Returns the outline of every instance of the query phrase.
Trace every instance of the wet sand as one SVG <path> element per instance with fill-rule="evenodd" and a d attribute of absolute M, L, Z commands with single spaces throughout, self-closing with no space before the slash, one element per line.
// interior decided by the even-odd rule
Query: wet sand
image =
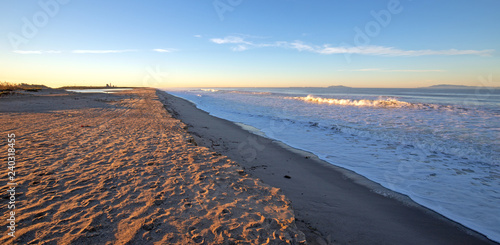
<path fill-rule="evenodd" d="M 0 179 L 1 198 L 0 211 L 4 218 L 0 220 L 1 233 L 0 244 L 303 244 L 306 236 L 296 227 L 294 212 L 289 201 L 278 188 L 272 187 L 249 175 L 238 163 L 204 146 L 198 146 L 193 138 L 186 130 L 186 125 L 171 116 L 160 101 L 154 89 L 137 89 L 114 94 L 81 94 L 55 90 L 0 96 L 0 124 L 2 167 L 3 176 L 7 175 L 7 134 L 15 134 L 16 164 L 14 180 Z M 8 216 L 11 211 L 15 212 L 15 238 L 8 235 Z M 15 209 L 8 209 L 10 183 L 15 183 Z"/>
<path fill-rule="evenodd" d="M 298 151 L 280 143 L 254 134 L 231 122 L 211 116 L 207 113 L 196 108 L 192 103 L 160 91 L 159 96 L 171 114 L 185 123 L 198 144 L 205 146 L 238 162 L 251 175 L 274 187 L 280 188 L 291 201 L 295 212 L 297 226 L 304 232 L 310 244 L 497 244 L 484 236 L 415 203 L 405 196 L 391 191 L 352 172 L 329 164 L 306 152 Z"/>

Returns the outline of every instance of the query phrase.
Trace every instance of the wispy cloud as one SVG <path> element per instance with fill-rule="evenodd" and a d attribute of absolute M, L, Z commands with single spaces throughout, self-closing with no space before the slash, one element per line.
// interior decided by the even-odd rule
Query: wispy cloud
<path fill-rule="evenodd" d="M 350 71 L 357 71 L 370 72 L 377 71 L 381 71 L 381 69 L 377 68 L 362 68 L 364 69 L 359 69 L 347 70 Z"/>
<path fill-rule="evenodd" d="M 263 37 L 241 36 L 228 36 L 224 38 L 214 38 L 209 40 L 212 42 L 218 44 L 232 44 L 236 46 L 231 47 L 232 52 L 233 51 L 244 51 L 253 48 L 275 47 L 280 47 L 280 46 L 284 47 L 288 45 L 286 42 L 280 42 L 262 43 L 258 43 L 251 41 L 249 41 L 245 39 L 246 37 L 263 39 L 261 38 Z"/>
<path fill-rule="evenodd" d="M 443 55 L 447 56 L 454 55 L 471 55 L 488 56 L 493 54 L 494 50 L 459 50 L 455 49 L 443 50 L 406 50 L 398 49 L 393 47 L 375 46 L 344 47 L 343 46 L 333 47 L 327 45 L 322 46 L 324 47 L 313 47 L 309 46 L 314 52 L 322 54 L 355 54 L 368 55 L 391 56 L 416 56 L 439 55 Z"/>
<path fill-rule="evenodd" d="M 79 54 L 102 54 L 119 53 L 136 52 L 137 52 L 137 50 L 131 49 L 127 49 L 123 50 L 73 50 L 72 53 Z"/>
<path fill-rule="evenodd" d="M 213 42 L 213 43 L 220 44 L 240 44 L 255 45 L 251 42 L 247 41 L 245 41 L 243 37 L 235 36 L 228 36 L 224 38 L 214 38 L 209 40 Z"/>
<path fill-rule="evenodd" d="M 19 54 L 55 54 L 62 53 L 62 51 L 54 50 L 15 50 L 11 52 L 13 52 Z"/>
<path fill-rule="evenodd" d="M 203 37 L 201 36 L 203 35 L 194 35 L 194 37 L 199 38 Z"/>
<path fill-rule="evenodd" d="M 114 54 L 121 53 L 138 52 L 141 50 L 133 49 L 125 49 L 121 50 L 71 50 L 67 51 L 53 50 L 15 50 L 11 51 L 14 53 L 21 54 L 58 54 L 63 53 L 84 54 Z M 168 48 L 170 49 L 152 49 L 152 51 L 162 53 L 169 53 L 178 51 L 179 50 L 172 48 Z"/>
<path fill-rule="evenodd" d="M 440 55 L 450 56 L 453 55 L 469 55 L 490 56 L 496 51 L 492 49 L 484 50 L 460 50 L 456 49 L 440 50 L 405 50 L 392 47 L 378 46 L 359 46 L 355 47 L 343 46 L 333 46 L 329 44 L 322 45 L 320 46 L 307 44 L 299 40 L 291 42 L 285 41 L 267 42 L 269 43 L 256 42 L 247 40 L 246 37 L 240 36 L 228 36 L 223 38 L 212 38 L 210 41 L 217 44 L 231 44 L 236 46 L 231 47 L 231 50 L 236 51 L 243 51 L 251 48 L 274 47 L 293 49 L 302 52 L 302 51 L 328 55 L 337 54 L 355 54 L 364 55 L 387 56 L 417 56 Z"/>
<path fill-rule="evenodd" d="M 245 45 L 238 45 L 233 47 L 232 46 L 231 50 L 236 51 L 244 51 L 248 49 L 249 49 L 249 47 Z"/>
<path fill-rule="evenodd" d="M 161 53 L 169 53 L 174 52 L 179 50 L 176 49 L 153 49 L 153 51 Z"/>
<path fill-rule="evenodd" d="M 398 70 L 384 70 L 382 71 L 391 72 L 446 72 L 446 70 L 436 69 L 425 69 L 421 70 L 409 69 L 402 69 Z"/>
<path fill-rule="evenodd" d="M 289 48 L 290 47 L 299 51 L 304 51 L 317 52 L 314 48 L 299 41 L 295 41 L 295 42 L 289 44 Z"/>
<path fill-rule="evenodd" d="M 446 72 L 446 70 L 436 69 L 420 69 L 422 70 L 416 69 L 389 69 L 371 68 L 364 68 L 362 69 L 341 70 L 337 70 L 339 71 L 356 72 Z"/>

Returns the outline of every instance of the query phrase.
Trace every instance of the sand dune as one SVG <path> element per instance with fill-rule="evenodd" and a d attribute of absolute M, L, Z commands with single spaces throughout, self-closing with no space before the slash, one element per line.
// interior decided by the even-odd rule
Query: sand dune
<path fill-rule="evenodd" d="M 250 177 L 233 161 L 204 147 L 198 146 L 180 121 L 171 117 L 152 89 L 137 89 L 117 94 L 76 94 L 60 92 L 31 95 L 7 96 L 0 98 L 0 133 L 2 140 L 0 155 L 7 152 L 6 135 L 15 132 L 17 161 L 16 170 L 16 222 L 15 239 L 7 235 L 8 220 L 0 219 L 1 234 L 0 244 L 255 244 L 305 244 L 305 235 L 297 229 L 291 204 L 279 190 L 263 184 L 260 180 Z M 1 179 L 0 184 L 2 196 L 1 213 L 7 215 L 8 189 L 6 179 Z"/>

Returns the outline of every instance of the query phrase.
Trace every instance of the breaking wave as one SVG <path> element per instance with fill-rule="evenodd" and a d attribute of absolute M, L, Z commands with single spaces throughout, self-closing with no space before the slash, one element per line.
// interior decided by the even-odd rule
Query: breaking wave
<path fill-rule="evenodd" d="M 338 105 L 344 106 L 367 107 L 392 108 L 401 108 L 424 109 L 446 109 L 450 110 L 455 108 L 449 106 L 433 104 L 412 103 L 408 102 L 400 101 L 395 98 L 390 98 L 375 100 L 363 99 L 359 100 L 351 99 L 345 99 L 327 98 L 317 97 L 310 95 L 304 97 L 285 97 L 285 99 L 289 99 L 298 100 L 311 103 L 323 104 Z"/>
<path fill-rule="evenodd" d="M 244 91 L 228 91 L 228 93 L 241 94 L 258 95 L 270 95 L 273 93 L 267 92 L 260 92 Z"/>
<path fill-rule="evenodd" d="M 225 93 L 240 94 L 257 95 L 270 95 L 273 93 L 267 92 L 259 92 L 247 91 L 231 90 L 227 90 L 209 89 L 199 89 L 204 92 L 221 93 Z"/>
<path fill-rule="evenodd" d="M 217 92 L 221 90 L 213 89 L 200 89 L 201 91 L 208 92 Z"/>

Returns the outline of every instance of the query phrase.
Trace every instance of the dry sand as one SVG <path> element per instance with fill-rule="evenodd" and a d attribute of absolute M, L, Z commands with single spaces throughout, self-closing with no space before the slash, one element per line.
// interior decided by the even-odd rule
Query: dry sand
<path fill-rule="evenodd" d="M 1 179 L 0 213 L 5 216 L 0 221 L 1 232 L 0 244 L 282 244 L 299 244 L 305 241 L 305 235 L 296 228 L 294 213 L 289 202 L 279 189 L 271 187 L 250 176 L 232 160 L 205 147 L 198 146 L 185 129 L 185 125 L 167 113 L 153 89 L 138 89 L 117 94 L 78 94 L 55 90 L 0 97 L 0 122 L 2 175 L 7 176 L 7 134 L 15 133 L 16 137 L 16 169 L 15 238 L 8 237 L 8 212 L 7 205 L 9 197 L 6 177 Z"/>
<path fill-rule="evenodd" d="M 266 138 L 250 133 L 233 123 L 210 115 L 198 109 L 191 103 L 160 91 L 159 96 L 174 116 L 182 120 L 199 145 L 204 145 L 235 160 L 253 176 L 272 186 L 280 188 L 291 201 L 295 211 L 297 227 L 304 232 L 310 244 L 448 244 L 452 245 L 463 244 L 497 244 L 483 236 L 415 203 L 405 196 L 393 192 L 354 173 L 322 161 L 313 155 L 295 150 Z"/>

